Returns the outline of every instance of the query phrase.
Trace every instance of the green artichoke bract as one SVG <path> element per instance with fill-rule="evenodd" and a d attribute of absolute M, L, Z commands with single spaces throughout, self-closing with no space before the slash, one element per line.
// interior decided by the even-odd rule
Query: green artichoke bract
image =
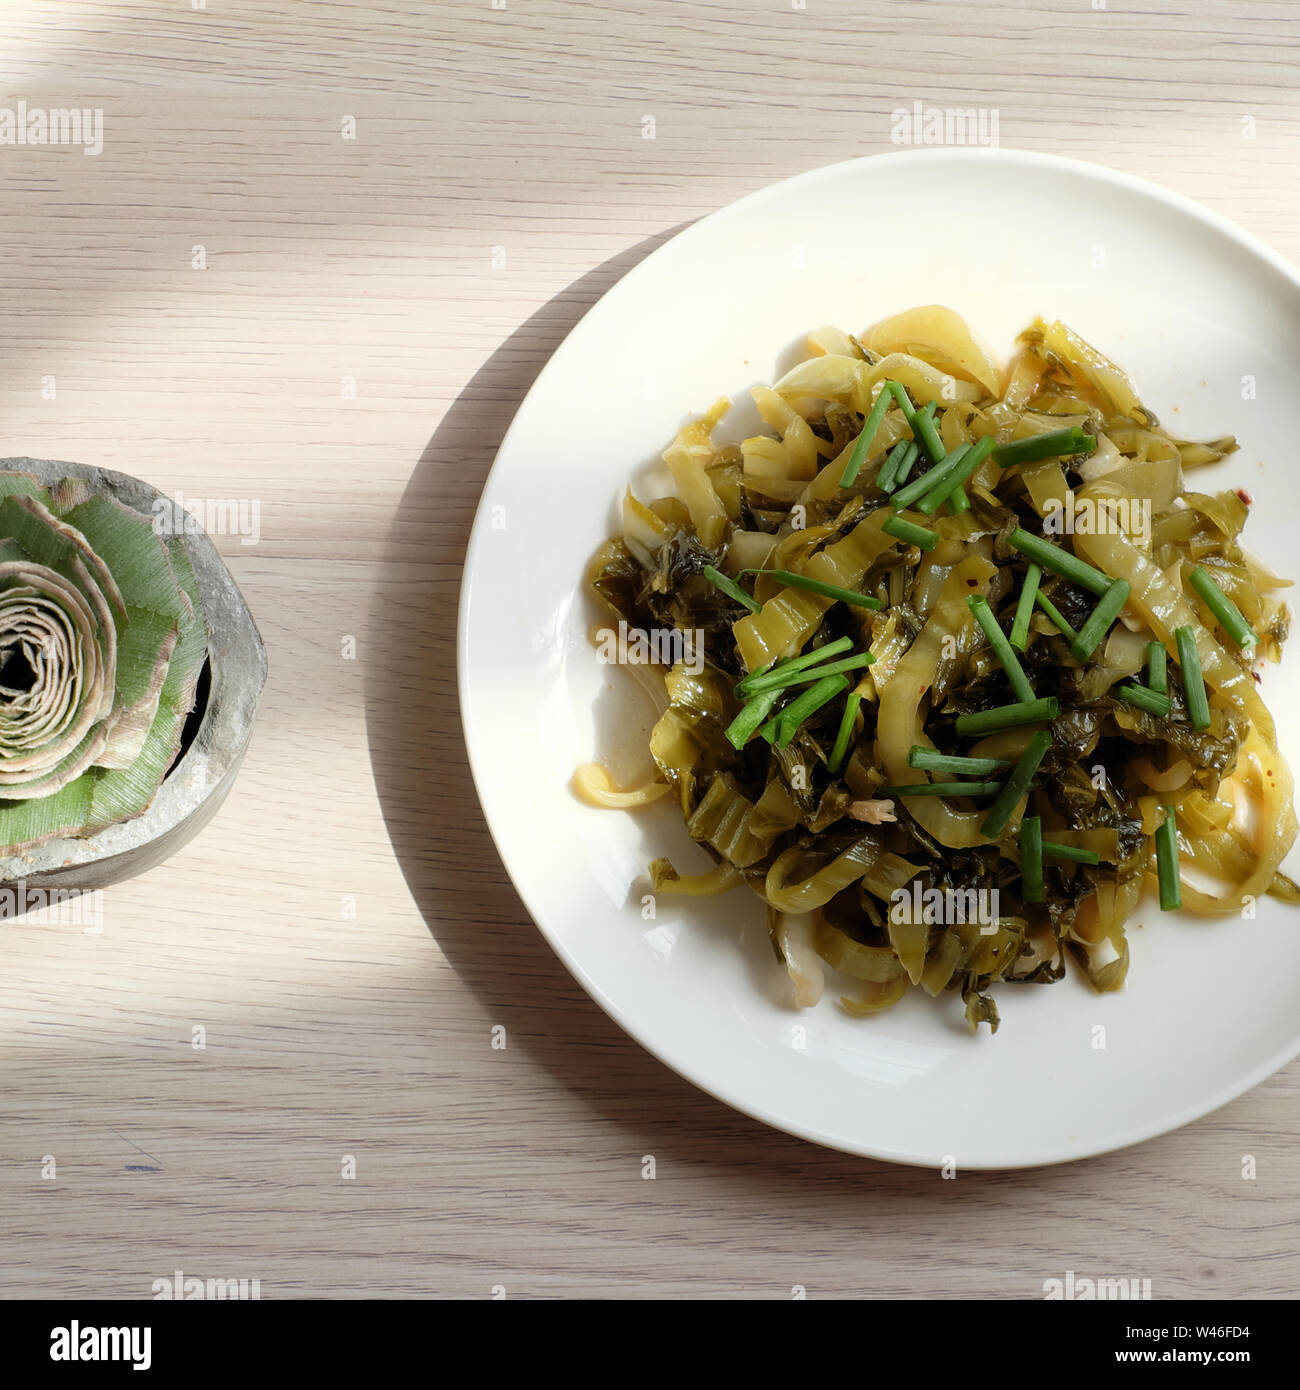
<path fill-rule="evenodd" d="M 0 858 L 60 836 L 85 836 L 146 811 L 175 757 L 207 648 L 208 634 L 192 568 L 181 538 L 159 536 L 150 518 L 80 480 L 66 479 L 47 489 L 26 473 L 0 473 Z"/>

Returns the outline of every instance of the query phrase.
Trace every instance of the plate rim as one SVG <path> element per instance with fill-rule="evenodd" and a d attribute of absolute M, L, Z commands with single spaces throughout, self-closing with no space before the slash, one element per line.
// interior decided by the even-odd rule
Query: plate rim
<path fill-rule="evenodd" d="M 944 1164 L 933 1155 L 875 1144 L 855 1143 L 785 1118 L 762 1105 L 735 1095 L 729 1086 L 709 1083 L 684 1069 L 644 1036 L 638 1024 L 596 983 L 535 909 L 494 826 L 484 794 L 489 770 L 472 728 L 468 647 L 472 577 L 490 525 L 485 503 L 501 458 L 511 445 L 522 414 L 589 318 L 650 266 L 706 226 L 712 228 L 756 203 L 824 179 L 882 162 L 988 163 L 1072 172 L 1164 205 L 1228 238 L 1279 273 L 1300 293 L 1300 271 L 1264 240 L 1221 213 L 1149 179 L 1089 161 L 1050 153 L 1012 148 L 945 147 L 885 151 L 819 166 L 766 184 L 689 222 L 624 273 L 582 314 L 547 358 L 516 408 L 482 484 L 464 557 L 457 606 L 457 698 L 467 763 L 490 838 L 508 878 L 538 932 L 581 988 L 638 1046 L 690 1084 L 739 1113 L 786 1134 L 837 1152 L 899 1165 L 935 1170 Z M 1044 1154 L 1003 1161 L 973 1161 L 959 1165 L 967 1171 L 1017 1171 L 1077 1162 L 1122 1150 L 1178 1130 L 1213 1113 L 1258 1086 L 1300 1055 L 1300 1030 L 1290 1042 L 1238 1080 L 1175 1113 L 1063 1153 L 1055 1148 Z"/>

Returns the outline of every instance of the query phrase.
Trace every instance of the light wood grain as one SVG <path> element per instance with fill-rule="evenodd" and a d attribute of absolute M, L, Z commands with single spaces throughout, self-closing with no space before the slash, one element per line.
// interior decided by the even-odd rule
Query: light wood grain
<path fill-rule="evenodd" d="M 672 1296 L 1041 1295 L 1043 1280 L 1066 1272 L 1150 1277 L 1156 1297 L 1294 1293 L 1300 1197 L 1295 1066 L 1205 1121 L 1127 1152 L 1063 1168 L 951 1180 L 825 1152 L 735 1115 L 643 1054 L 574 985 L 528 921 L 485 833 L 464 761 L 454 687 L 454 613 L 464 544 L 481 484 L 505 427 L 538 369 L 587 306 L 675 228 L 775 178 L 890 146 L 890 112 L 915 100 L 998 109 L 1000 142 L 1110 163 L 1201 199 L 1300 260 L 1299 35 L 1290 3 L 1002 4 L 603 3 L 241 0 L 153 3 L 9 0 L 0 16 L 6 103 L 104 108 L 104 153 L 0 146 L 0 274 L 6 317 L 0 399 L 11 452 L 112 465 L 189 496 L 259 499 L 261 540 L 219 539 L 267 638 L 272 672 L 259 729 L 235 793 L 207 832 L 163 868 L 107 893 L 103 934 L 15 923 L 0 925 L 0 1293 L 142 1297 L 170 1273 L 261 1279 L 262 1296 Z"/>

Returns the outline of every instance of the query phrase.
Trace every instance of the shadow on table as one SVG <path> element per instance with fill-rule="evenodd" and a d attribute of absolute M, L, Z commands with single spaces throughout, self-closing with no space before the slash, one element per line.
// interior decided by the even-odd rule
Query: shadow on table
<path fill-rule="evenodd" d="M 369 744 L 382 813 L 402 872 L 430 931 L 459 977 L 523 1048 L 604 1118 L 628 1132 L 630 1148 L 765 1178 L 815 1175 L 826 1188 L 853 1193 L 853 1178 L 866 1178 L 875 1189 L 917 1196 L 950 1188 L 937 1175 L 823 1150 L 744 1117 L 688 1083 L 629 1038 L 577 985 L 537 931 L 505 873 L 480 812 L 462 739 L 456 684 L 456 623 L 460 578 L 475 505 L 504 433 L 537 374 L 582 315 L 609 287 L 678 229 L 672 229 L 613 257 L 566 288 L 510 335 L 467 384 L 431 438 L 404 493 L 376 588 L 366 700 Z M 447 475 L 454 469 L 463 485 L 449 516 Z M 964 1184 L 1000 1181 L 997 1174 L 963 1174 Z"/>

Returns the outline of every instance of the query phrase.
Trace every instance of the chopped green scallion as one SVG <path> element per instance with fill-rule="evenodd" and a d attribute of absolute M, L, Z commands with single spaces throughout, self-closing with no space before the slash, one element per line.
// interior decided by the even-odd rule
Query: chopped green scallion
<path fill-rule="evenodd" d="M 1056 430 L 998 445 L 993 452 L 994 459 L 1000 467 L 1006 468 L 1014 464 L 1037 461 L 1046 458 L 1094 452 L 1097 438 L 1076 426 Z"/>
<path fill-rule="evenodd" d="M 969 796 L 980 797 L 995 794 L 1001 790 L 1002 783 L 995 781 L 960 781 L 919 783 L 882 788 L 879 795 L 889 797 L 930 796 Z"/>
<path fill-rule="evenodd" d="M 1165 646 L 1161 642 L 1152 641 L 1147 648 L 1148 687 L 1155 693 L 1167 694 L 1167 654 Z"/>
<path fill-rule="evenodd" d="M 850 637 L 844 636 L 804 654 L 783 660 L 775 665 L 761 668 L 742 679 L 735 687 L 736 698 L 743 698 L 753 693 L 757 683 L 767 677 L 799 671 L 851 650 L 853 642 Z"/>
<path fill-rule="evenodd" d="M 844 712 L 828 764 L 828 769 L 833 773 L 838 773 L 842 766 L 848 749 L 862 696 L 855 691 L 849 693 L 846 697 Z"/>
<path fill-rule="evenodd" d="M 997 658 L 1002 666 L 1014 693 L 1021 703 L 1035 700 L 1035 693 L 1016 655 L 986 599 L 980 595 L 970 595 L 967 600 L 968 605 L 989 641 Z"/>
<path fill-rule="evenodd" d="M 1031 561 L 1027 568 L 1025 580 L 1021 590 L 1009 639 L 1011 646 L 1019 652 L 1024 652 L 1027 643 L 1029 623 L 1031 618 L 1035 599 L 1042 573 L 1041 566 Z"/>
<path fill-rule="evenodd" d="M 1035 603 L 1071 643 L 1077 638 L 1077 634 L 1073 628 L 1043 591 L 1040 589 L 1035 592 Z"/>
<path fill-rule="evenodd" d="M 1200 730 L 1209 729 L 1211 721 L 1207 694 L 1195 634 L 1190 626 L 1185 625 L 1176 629 L 1175 634 L 1183 685 L 1188 709 L 1189 718 L 1193 726 Z"/>
<path fill-rule="evenodd" d="M 965 497 L 963 485 L 980 466 L 993 448 L 992 436 L 987 436 L 968 446 L 952 479 L 941 484 L 925 495 L 917 505 L 917 510 L 931 515 L 945 502 L 952 504 L 960 493 L 968 508 L 969 502 Z M 954 507 L 954 510 L 965 509 Z"/>
<path fill-rule="evenodd" d="M 1103 573 L 1064 549 L 1040 537 L 1035 536 L 1021 528 L 1017 528 L 1009 537 L 1012 546 L 1041 566 L 1100 596 L 1106 593 L 1113 581 Z"/>
<path fill-rule="evenodd" d="M 725 736 L 735 749 L 741 749 L 758 728 L 767 718 L 782 693 L 782 688 L 775 688 L 758 695 L 748 701 L 725 731 Z"/>
<path fill-rule="evenodd" d="M 961 445 L 941 461 L 893 494 L 890 504 L 896 512 L 911 506 L 936 488 L 950 481 L 957 473 L 965 456 L 970 452 L 970 445 Z"/>
<path fill-rule="evenodd" d="M 784 570 L 744 569 L 739 572 L 742 576 L 746 574 L 764 574 L 789 587 L 800 589 L 839 601 L 878 611 L 884 606 L 880 600 L 868 595 L 817 580 L 808 576 Z"/>
<path fill-rule="evenodd" d="M 1042 902 L 1044 898 L 1043 871 L 1043 846 L 1041 830 L 1041 816 L 1026 816 L 1022 819 L 1020 831 L 1020 860 L 1023 898 L 1028 902 Z"/>
<path fill-rule="evenodd" d="M 962 737 L 977 737 L 1015 727 L 1057 719 L 1059 712 L 1059 699 L 1053 695 L 1026 702 L 1020 702 L 972 713 L 959 715 L 955 723 L 956 733 Z"/>
<path fill-rule="evenodd" d="M 1257 645 L 1258 637 L 1232 600 L 1203 566 L 1198 565 L 1190 572 L 1189 581 L 1224 629 L 1240 648 Z"/>
<path fill-rule="evenodd" d="M 1127 703 L 1159 717 L 1168 717 L 1172 709 L 1172 700 L 1168 695 L 1131 683 L 1124 683 L 1115 687 L 1117 697 Z"/>
<path fill-rule="evenodd" d="M 753 613 L 761 612 L 761 605 L 748 594 L 734 581 L 709 564 L 702 568 L 703 575 L 718 589 Z"/>
<path fill-rule="evenodd" d="M 1052 734 L 1047 730 L 1040 730 L 1033 736 L 981 825 L 981 833 L 991 839 L 996 839 L 1003 831 L 1021 797 L 1027 792 L 1038 767 L 1052 742 Z"/>
<path fill-rule="evenodd" d="M 777 728 L 774 741 L 776 746 L 783 748 L 787 746 L 802 723 L 824 705 L 848 688 L 850 681 L 843 675 L 832 675 L 820 679 L 806 691 L 792 701 L 777 717 Z"/>
<path fill-rule="evenodd" d="M 1097 852 L 1083 848 L 1051 842 L 1042 841 L 1042 851 L 1044 855 L 1095 866 L 1100 864 L 1100 857 Z"/>
<path fill-rule="evenodd" d="M 1165 911 L 1181 909 L 1181 887 L 1179 857 L 1175 818 L 1172 808 L 1165 807 L 1165 818 L 1155 833 L 1160 908 Z"/>
<path fill-rule="evenodd" d="M 1086 662 L 1109 631 L 1131 594 L 1131 587 L 1127 580 L 1115 580 L 1103 595 L 1071 644 L 1072 653 L 1082 662 Z"/>
<path fill-rule="evenodd" d="M 882 385 L 874 403 L 864 421 L 863 427 L 840 477 L 839 486 L 844 489 L 853 485 L 865 461 L 869 447 L 888 408 L 893 396 L 890 382 L 886 381 Z"/>
<path fill-rule="evenodd" d="M 982 776 L 1012 767 L 1010 760 L 985 757 L 946 755 L 920 745 L 914 745 L 908 755 L 908 765 L 916 769 L 953 775 Z"/>
<path fill-rule="evenodd" d="M 927 552 L 935 548 L 940 538 L 937 533 L 901 517 L 891 516 L 880 524 L 883 532 L 907 543 L 915 545 Z"/>

